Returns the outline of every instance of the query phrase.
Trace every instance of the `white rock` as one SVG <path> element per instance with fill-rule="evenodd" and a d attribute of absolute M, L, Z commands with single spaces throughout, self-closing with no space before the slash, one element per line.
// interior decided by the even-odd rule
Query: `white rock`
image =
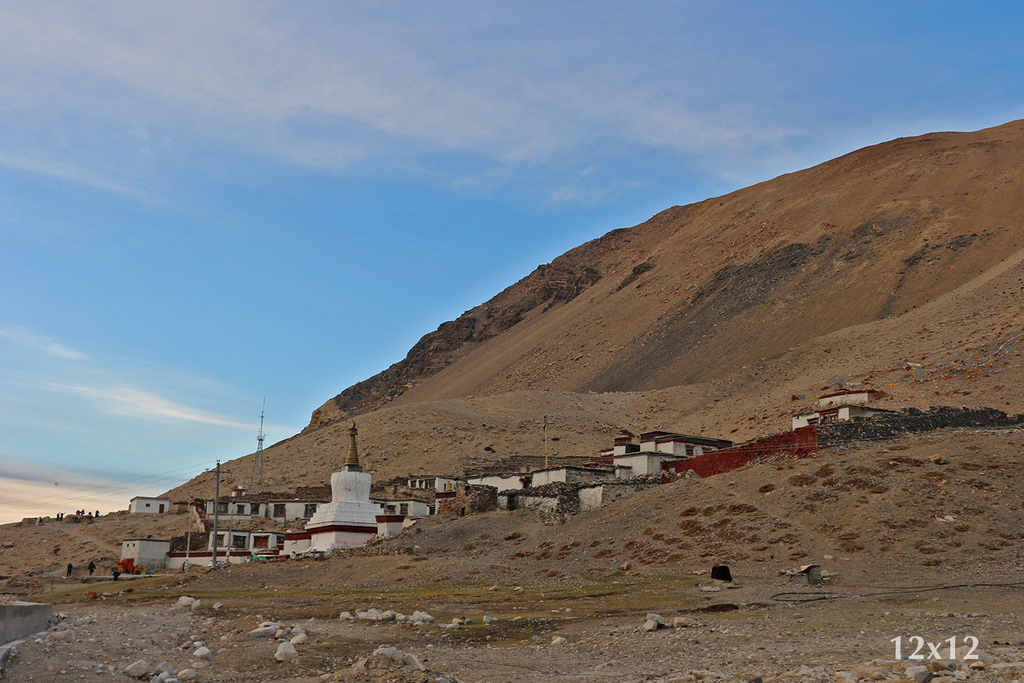
<path fill-rule="evenodd" d="M 276 624 L 269 624 L 263 625 L 247 633 L 246 638 L 249 640 L 253 640 L 261 638 L 271 638 L 275 636 L 278 630 L 278 629 Z"/>
<path fill-rule="evenodd" d="M 207 647 L 203 646 L 198 648 L 192 653 L 193 657 L 200 659 L 208 660 L 212 659 L 212 653 Z"/>
<path fill-rule="evenodd" d="M 655 621 L 661 627 L 666 627 L 669 625 L 667 620 L 661 616 L 655 613 L 648 613 L 646 618 L 651 621 Z"/>
<path fill-rule="evenodd" d="M 294 645 L 299 645 L 308 643 L 308 637 L 306 633 L 301 633 L 293 637 L 289 642 Z"/>
<path fill-rule="evenodd" d="M 403 660 L 406 666 L 419 671 L 425 671 L 425 667 L 416 656 L 410 653 L 403 653 Z"/>
<path fill-rule="evenodd" d="M 189 681 L 193 680 L 198 676 L 195 670 L 191 668 L 187 668 L 177 673 L 177 678 L 181 681 Z"/>
<path fill-rule="evenodd" d="M 171 609 L 180 609 L 178 610 L 190 609 L 196 601 L 194 598 L 187 596 L 180 596 L 176 604 Z"/>
<path fill-rule="evenodd" d="M 339 619 L 344 620 L 350 621 L 354 621 L 355 617 L 351 613 L 347 611 L 342 611 L 340 615 L 339 614 Z"/>
<path fill-rule="evenodd" d="M 294 625 L 291 630 L 292 635 L 300 635 L 306 633 L 305 629 L 300 625 Z"/>
<path fill-rule="evenodd" d="M 139 660 L 125 667 L 124 674 L 132 678 L 141 679 L 149 675 L 149 663 L 145 660 Z"/>
<path fill-rule="evenodd" d="M 658 630 L 659 626 L 660 626 L 658 622 L 650 619 L 647 619 L 642 627 L 643 631 L 654 631 Z"/>
<path fill-rule="evenodd" d="M 191 605 L 190 610 L 193 612 L 197 612 L 203 608 L 203 603 L 201 599 L 196 599 Z"/>
<path fill-rule="evenodd" d="M 289 642 L 283 642 L 279 644 L 274 656 L 277 661 L 284 662 L 290 661 L 296 658 L 298 655 L 296 648 Z"/>
<path fill-rule="evenodd" d="M 483 624 L 488 625 L 497 621 L 498 621 L 498 618 L 493 617 L 489 616 L 484 616 L 483 619 Z"/>
<path fill-rule="evenodd" d="M 218 610 L 222 609 L 223 607 L 222 603 L 218 602 L 217 602 L 213 605 L 213 609 Z"/>
<path fill-rule="evenodd" d="M 552 639 L 551 646 L 558 646 L 566 644 L 567 642 L 566 638 L 559 636 Z"/>

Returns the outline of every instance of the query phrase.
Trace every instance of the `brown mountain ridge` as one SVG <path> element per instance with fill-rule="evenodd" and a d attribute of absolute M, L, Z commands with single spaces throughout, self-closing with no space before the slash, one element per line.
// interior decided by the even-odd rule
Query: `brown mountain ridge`
<path fill-rule="evenodd" d="M 616 230 L 559 256 L 486 302 L 423 337 L 400 363 L 347 389 L 317 409 L 305 431 L 267 450 L 267 474 L 280 485 L 321 483 L 335 466 L 347 419 L 359 414 L 361 442 L 380 477 L 419 471 L 455 471 L 505 458 L 541 453 L 539 424 L 546 413 L 561 436 L 553 449 L 560 455 L 588 456 L 620 430 L 670 429 L 740 440 L 788 427 L 788 417 L 824 390 L 868 382 L 885 386 L 893 405 L 970 404 L 1020 411 L 1019 358 L 1002 356 L 986 377 L 958 372 L 929 378 L 928 392 L 906 372 L 908 358 L 946 348 L 943 363 L 967 364 L 979 354 L 995 354 L 1020 328 L 1024 234 L 1020 196 L 1024 172 L 1024 121 L 970 133 L 938 133 L 886 142 L 719 197 L 665 210 L 639 226 Z"/>

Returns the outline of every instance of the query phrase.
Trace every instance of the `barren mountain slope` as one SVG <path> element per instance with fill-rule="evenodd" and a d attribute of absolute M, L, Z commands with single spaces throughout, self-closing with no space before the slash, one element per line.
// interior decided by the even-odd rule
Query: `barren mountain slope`
<path fill-rule="evenodd" d="M 482 305 L 425 337 L 403 362 L 337 396 L 315 412 L 311 429 L 346 413 L 355 414 L 393 402 L 400 404 L 546 387 L 576 391 L 625 391 L 661 388 L 723 377 L 734 368 L 774 356 L 836 330 L 903 313 L 949 292 L 1024 247 L 1019 196 L 1024 156 L 1024 124 L 1016 122 L 973 133 L 940 133 L 885 143 L 718 198 L 667 210 L 642 225 L 613 232 L 565 254 Z"/>
<path fill-rule="evenodd" d="M 601 320 L 632 333 L 644 327 L 616 323 L 642 314 L 646 279 L 658 275 L 658 267 L 598 304 L 590 304 L 591 293 L 527 320 L 466 354 L 463 359 L 408 393 L 424 397 L 448 384 L 465 389 L 474 384 L 467 377 L 517 354 L 522 383 L 536 388 L 501 394 L 419 402 L 403 397 L 378 410 L 357 416 L 365 464 L 378 480 L 411 473 L 453 473 L 493 463 L 505 469 L 543 462 L 542 422 L 548 415 L 549 456 L 589 458 L 624 429 L 634 432 L 655 429 L 696 433 L 740 441 L 789 428 L 791 414 L 810 408 L 817 394 L 867 383 L 889 394 L 882 404 L 890 407 L 942 405 L 992 406 L 1009 412 L 1024 412 L 1020 389 L 1024 384 L 1019 339 L 1024 330 L 1024 250 L 1009 242 L 1024 237 L 1018 219 L 997 219 L 988 203 L 956 220 L 976 225 L 979 237 L 960 249 L 926 244 L 951 245 L 951 238 L 934 239 L 941 221 L 920 236 L 917 261 L 897 266 L 904 274 L 880 272 L 877 263 L 894 260 L 888 250 L 899 251 L 899 235 L 861 238 L 864 254 L 834 271 L 837 284 L 822 281 L 820 290 L 802 301 L 777 299 L 708 326 L 715 343 L 703 343 L 660 366 L 667 376 L 693 364 L 691 357 L 704 358 L 706 365 L 691 367 L 698 381 L 639 392 L 579 393 L 557 390 L 559 376 L 578 377 L 577 367 L 598 364 L 601 353 L 580 354 L 573 309 L 613 310 L 612 299 L 634 306 L 633 314 Z M 347 421 L 335 417 L 265 450 L 266 488 L 277 490 L 326 482 L 345 454 Z M 830 301 L 840 319 L 883 288 L 878 282 L 888 277 L 904 278 L 894 297 L 920 292 L 885 317 L 839 326 L 822 310 L 804 320 L 797 312 Z M 172 491 L 171 495 L 212 495 L 212 477 L 205 475 Z M 234 481 L 251 484 L 252 454 L 230 463 Z M 1002 229 L 997 237 L 983 240 L 980 214 Z M 636 353 L 659 354 L 665 343 L 651 338 Z M 847 286 L 845 267 L 865 273 L 860 280 Z M 642 236 L 663 229 L 654 222 L 635 229 Z M 727 347 L 725 330 L 747 341 Z M 797 327 L 803 337 L 786 345 L 783 340 Z M 840 171 L 865 150 L 838 161 Z M 795 280 L 812 276 L 810 267 L 793 275 Z M 576 349 L 576 356 L 566 357 L 565 347 Z M 823 173 L 828 164 L 804 173 Z M 772 182 L 790 182 L 798 173 Z"/>

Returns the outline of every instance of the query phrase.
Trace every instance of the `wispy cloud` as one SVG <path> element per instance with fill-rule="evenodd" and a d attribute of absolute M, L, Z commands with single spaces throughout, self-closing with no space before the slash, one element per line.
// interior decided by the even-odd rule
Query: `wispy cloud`
<path fill-rule="evenodd" d="M 60 391 L 66 391 L 95 400 L 101 410 L 127 416 L 168 419 L 230 428 L 249 429 L 251 425 L 234 421 L 219 415 L 180 404 L 146 391 L 125 387 L 104 388 L 53 384 L 50 388 Z"/>
<path fill-rule="evenodd" d="M 6 338 L 28 349 L 42 352 L 56 358 L 68 360 L 87 360 L 91 357 L 86 354 L 52 339 L 20 328 L 10 328 L 6 329 L 0 328 L 0 337 Z"/>
<path fill-rule="evenodd" d="M 124 185 L 103 177 L 94 169 L 79 167 L 66 163 L 21 157 L 0 151 L 0 166 L 73 183 L 79 185 L 111 192 L 151 203 L 155 201 L 155 197 L 149 193 Z"/>
<path fill-rule="evenodd" d="M 533 174 L 537 164 L 553 163 L 571 176 L 566 157 L 598 157 L 623 146 L 637 145 L 691 152 L 723 147 L 750 149 L 785 132 L 783 125 L 761 126 L 771 107 L 736 112 L 723 107 L 723 78 L 737 71 L 737 63 L 715 60 L 707 43 L 682 39 L 666 26 L 645 25 L 645 45 L 634 45 L 631 24 L 651 21 L 611 7 L 583 14 L 569 8 L 545 10 L 537 23 L 524 23 L 515 4 L 471 9 L 458 5 L 389 9 L 316 2 L 302 7 L 229 2 L 112 7 L 99 4 L 65 6 L 58 12 L 25 4 L 0 8 L 0 62 L 8 67 L 0 80 L 0 116 L 49 147 L 52 157 L 12 150 L 0 156 L 0 164 L 124 194 L 140 193 L 130 183 L 115 181 L 102 154 L 104 146 L 131 149 L 140 168 L 186 141 L 231 145 L 300 165 L 341 168 L 368 158 L 397 169 L 441 153 L 475 154 L 482 164 L 473 173 L 509 165 Z M 61 153 L 87 152 L 85 166 L 37 158 L 59 159 Z M 38 129 L 20 113 L 44 108 L 51 113 Z M 675 15 L 690 18 L 692 31 L 703 30 L 689 3 L 681 3 Z M 72 138 L 91 149 L 68 150 L 63 140 Z"/>

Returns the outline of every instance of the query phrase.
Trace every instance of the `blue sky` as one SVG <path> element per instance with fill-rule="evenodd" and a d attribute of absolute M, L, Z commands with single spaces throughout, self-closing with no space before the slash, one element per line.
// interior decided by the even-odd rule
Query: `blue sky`
<path fill-rule="evenodd" d="M 43 2 L 0 4 L 0 522 L 79 508 L 124 509 L 132 496 L 161 493 L 214 464 L 253 451 L 265 396 L 267 444 L 295 434 L 324 400 L 402 358 L 415 341 L 566 250 L 615 228 L 636 224 L 670 205 L 699 201 L 887 139 L 937 130 L 973 130 L 1024 117 L 1023 9 L 1018 3 L 632 2 L 135 3 Z"/>

